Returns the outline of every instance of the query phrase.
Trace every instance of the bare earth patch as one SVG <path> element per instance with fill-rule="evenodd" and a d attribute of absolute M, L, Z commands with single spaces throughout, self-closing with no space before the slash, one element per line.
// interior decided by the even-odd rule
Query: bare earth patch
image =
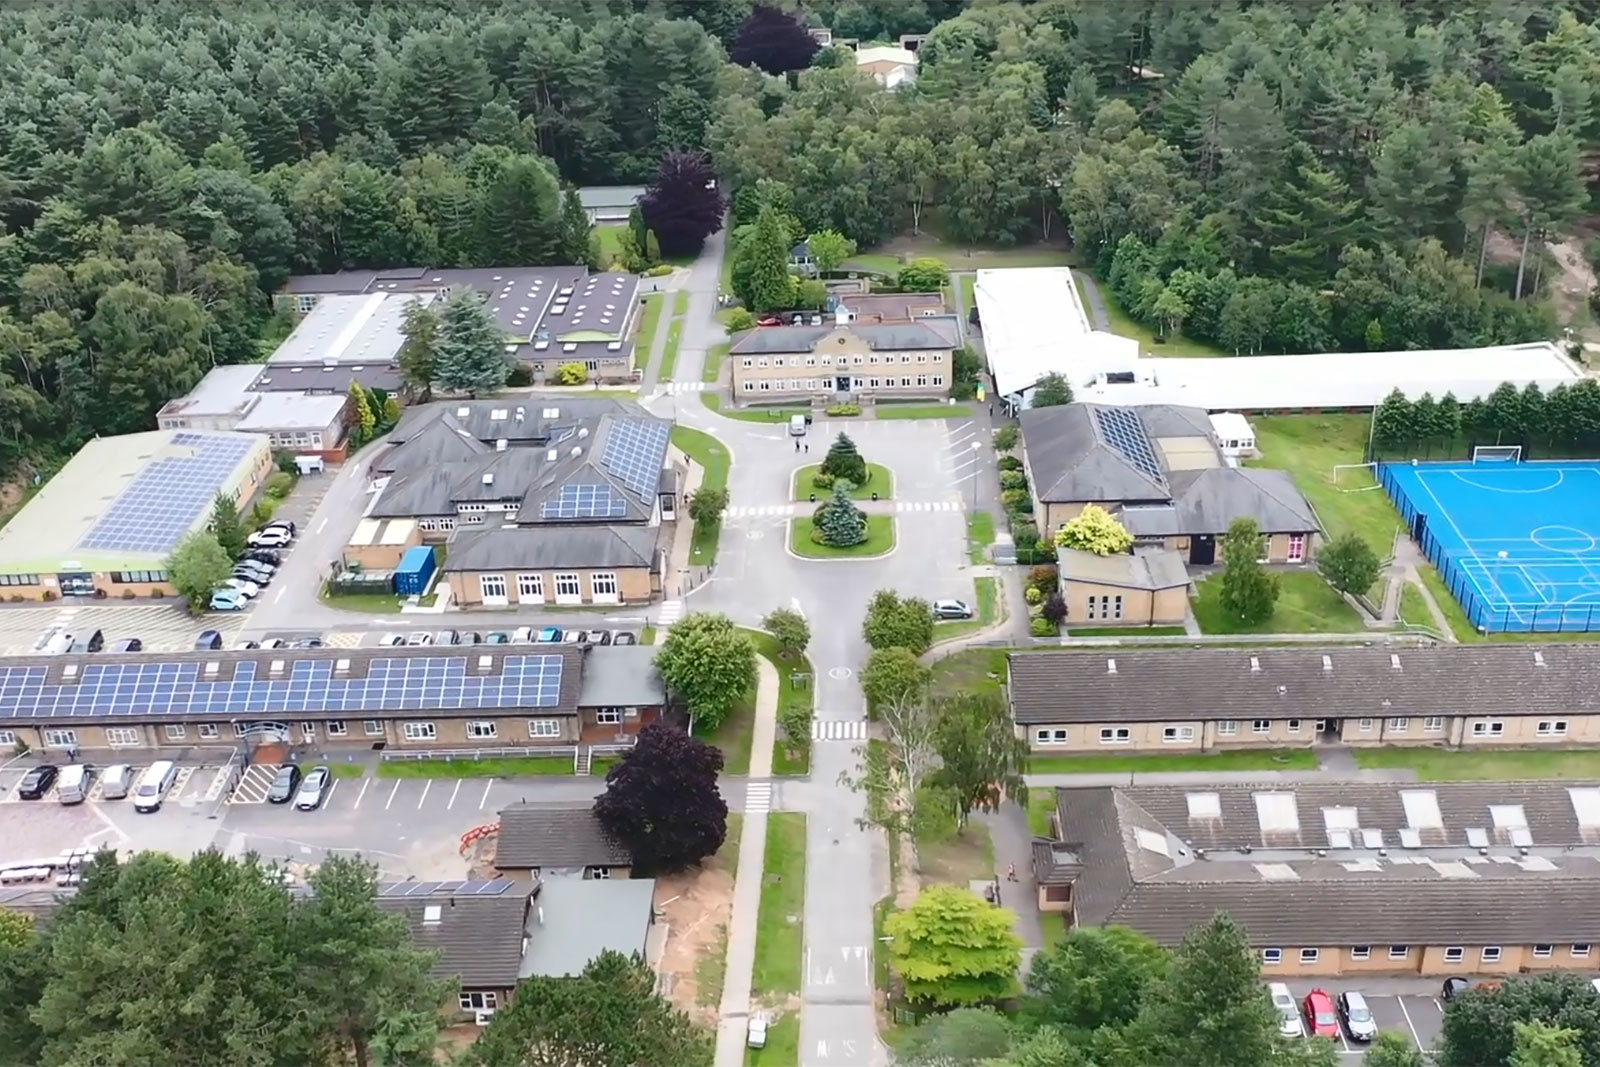
<path fill-rule="evenodd" d="M 721 976 L 722 968 L 704 968 L 701 961 L 706 954 L 726 952 L 726 929 L 730 921 L 734 880 L 732 872 L 713 865 L 695 871 L 658 879 L 656 894 L 657 905 L 670 929 L 658 970 L 663 988 L 673 1004 L 697 1022 L 710 1026 L 717 1025 L 721 989 L 701 991 L 699 977 Z"/>

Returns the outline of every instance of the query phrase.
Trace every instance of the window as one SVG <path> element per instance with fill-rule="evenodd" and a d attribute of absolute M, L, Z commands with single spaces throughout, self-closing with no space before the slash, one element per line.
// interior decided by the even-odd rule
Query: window
<path fill-rule="evenodd" d="M 595 720 L 597 724 L 608 725 L 618 725 L 624 720 L 621 708 L 601 708 L 596 711 Z"/>
<path fill-rule="evenodd" d="M 1189 726 L 1181 726 L 1179 727 L 1167 727 L 1163 729 L 1162 741 L 1167 743 L 1180 742 L 1189 742 L 1193 740 L 1194 734 L 1193 728 Z"/>
<path fill-rule="evenodd" d="M 1041 728 L 1035 730 L 1035 742 L 1041 744 L 1062 744 L 1068 741 L 1068 728 Z"/>
<path fill-rule="evenodd" d="M 543 586 L 542 575 L 538 573 L 526 573 L 516 575 L 516 580 L 519 601 L 528 602 L 543 602 Z"/>
<path fill-rule="evenodd" d="M 363 726 L 364 732 L 368 737 L 377 736 L 382 736 L 384 733 L 384 727 L 382 722 L 377 720 L 363 720 Z"/>
<path fill-rule="evenodd" d="M 1269 733 L 1271 724 L 1269 720 L 1253 720 L 1252 727 L 1254 733 L 1261 734 Z"/>
<path fill-rule="evenodd" d="M 1124 598 L 1120 595 L 1113 596 L 1113 610 L 1112 619 L 1123 619 L 1123 602 Z"/>
<path fill-rule="evenodd" d="M 14 730 L 0 730 L 0 744 L 14 745 L 16 741 L 16 736 Z"/>
<path fill-rule="evenodd" d="M 246 734 L 249 726 L 245 723 L 235 721 L 232 725 L 233 733 L 236 738 L 243 738 Z"/>
<path fill-rule="evenodd" d="M 142 570 L 140 571 L 129 571 L 111 572 L 110 576 L 113 583 L 125 584 L 132 583 L 160 583 L 168 581 L 167 572 L 156 570 Z M 38 584 L 35 577 L 35 582 L 31 584 Z M 15 583 L 19 584 L 28 584 L 30 583 Z"/>
<path fill-rule="evenodd" d="M 1403 960 L 1409 957 L 1409 946 L 1401 945 L 1391 945 L 1388 949 L 1388 958 L 1391 960 Z"/>
<path fill-rule="evenodd" d="M 617 578 L 615 572 L 596 572 L 591 574 L 591 581 L 592 599 L 596 602 L 616 602 L 618 598 L 618 591 Z"/>
<path fill-rule="evenodd" d="M 1100 733 L 1100 744 L 1125 744 L 1131 742 L 1131 731 L 1127 728 L 1101 728 Z"/>
<path fill-rule="evenodd" d="M 900 358 L 901 364 L 909 364 L 912 360 L 912 355 L 909 353 L 903 353 Z"/>
<path fill-rule="evenodd" d="M 1537 734 L 1541 736 L 1561 736 L 1567 733 L 1568 724 L 1566 720 L 1555 720 L 1553 721 L 1539 721 L 1537 728 Z"/>
<path fill-rule="evenodd" d="M 405 722 L 403 726 L 403 736 L 406 741 L 415 741 L 434 740 L 438 737 L 435 724 L 431 722 Z"/>
<path fill-rule="evenodd" d="M 556 603 L 572 603 L 579 602 L 581 598 L 579 575 L 575 573 L 557 573 L 554 577 Z"/>
<path fill-rule="evenodd" d="M 1301 964 L 1313 964 L 1317 962 L 1319 957 L 1319 949 L 1315 948 L 1301 948 L 1299 954 L 1299 959 Z"/>
<path fill-rule="evenodd" d="M 1370 946 L 1352 946 L 1350 950 L 1350 958 L 1353 960 L 1366 960 L 1370 958 L 1371 951 Z"/>
<path fill-rule="evenodd" d="M 1226 736 L 1236 735 L 1238 730 L 1238 723 L 1234 720 L 1223 720 L 1218 722 L 1218 734 Z"/>
<path fill-rule="evenodd" d="M 1480 954 L 1481 962 L 1486 963 L 1496 963 L 1500 961 L 1502 951 L 1499 946 L 1484 946 L 1481 950 Z"/>
<path fill-rule="evenodd" d="M 868 388 L 875 389 L 880 388 L 880 378 L 873 377 L 868 379 Z"/>
<path fill-rule="evenodd" d="M 916 384 L 919 388 L 926 387 L 928 383 L 927 375 L 923 374 L 919 374 L 916 378 Z"/>
<path fill-rule="evenodd" d="M 1262 963 L 1268 965 L 1273 965 L 1281 963 L 1282 957 L 1282 950 L 1278 948 L 1266 948 L 1262 950 Z"/>
<path fill-rule="evenodd" d="M 529 721 L 529 733 L 531 738 L 558 738 L 561 732 L 559 720 L 550 719 L 536 719 Z"/>
<path fill-rule="evenodd" d="M 1489 720 L 1473 722 L 1472 731 L 1473 736 L 1501 736 L 1504 732 L 1504 723 L 1500 721 Z"/>
<path fill-rule="evenodd" d="M 46 747 L 63 748 L 75 746 L 77 742 L 76 730 L 66 729 L 48 729 L 43 731 L 43 739 Z"/>
<path fill-rule="evenodd" d="M 216 740 L 219 736 L 219 730 L 217 724 L 207 723 L 198 724 L 197 730 L 199 738 L 209 740 Z"/>
<path fill-rule="evenodd" d="M 296 294 L 295 299 L 295 310 L 301 314 L 306 314 L 310 312 L 315 308 L 317 301 L 316 295 L 312 294 Z"/>
<path fill-rule="evenodd" d="M 1444 720 L 1442 716 L 1426 716 L 1423 721 L 1423 728 L 1425 732 L 1442 732 L 1444 727 Z"/>
<path fill-rule="evenodd" d="M 916 362 L 921 363 L 927 363 L 927 353 L 917 353 L 916 358 Z"/>
<path fill-rule="evenodd" d="M 1444 951 L 1444 961 L 1447 963 L 1460 963 L 1464 958 L 1464 949 L 1461 947 L 1447 947 Z"/>
<path fill-rule="evenodd" d="M 912 383 L 912 379 L 909 377 L 903 377 L 899 379 L 899 384 L 903 387 L 910 387 Z"/>
<path fill-rule="evenodd" d="M 1297 719 L 1291 719 L 1287 721 L 1287 729 L 1289 733 L 1299 733 L 1301 730 L 1301 720 Z"/>
<path fill-rule="evenodd" d="M 756 384 L 753 380 L 746 379 L 743 383 L 743 391 L 749 392 L 754 390 L 755 392 Z"/>
<path fill-rule="evenodd" d="M 164 729 L 165 735 L 168 740 L 176 741 L 180 741 L 184 739 L 186 735 L 186 727 L 182 724 L 167 724 Z"/>
<path fill-rule="evenodd" d="M 1587 958 L 1590 954 L 1590 945 L 1585 943 L 1578 943 L 1571 946 L 1570 952 L 1572 957 L 1577 958 Z"/>
<path fill-rule="evenodd" d="M 325 724 L 326 730 L 329 737 L 343 737 L 348 735 L 347 724 L 341 720 L 330 721 Z"/>
<path fill-rule="evenodd" d="M 1362 732 L 1369 732 L 1373 729 L 1374 721 L 1372 718 L 1362 718 L 1358 720 L 1358 729 Z"/>
<path fill-rule="evenodd" d="M 763 379 L 758 382 L 759 391 L 770 391 L 772 386 L 772 381 L 768 379 Z"/>
<path fill-rule="evenodd" d="M 466 734 L 469 739 L 479 740 L 484 739 L 493 739 L 497 737 L 497 724 L 492 721 L 471 721 L 467 723 Z"/>
<path fill-rule="evenodd" d="M 40 577 L 36 574 L 5 574 L 0 576 L 0 586 L 40 585 Z"/>
<path fill-rule="evenodd" d="M 934 387 L 942 387 L 944 384 L 944 379 L 942 375 L 934 375 L 931 380 Z"/>
<path fill-rule="evenodd" d="M 1387 720 L 1387 729 L 1392 732 L 1406 732 L 1409 728 L 1409 717 L 1392 717 Z"/>
<path fill-rule="evenodd" d="M 1550 958 L 1553 954 L 1553 945 L 1534 945 L 1532 953 L 1534 958 Z"/>
<path fill-rule="evenodd" d="M 586 874 L 592 880 L 609 880 L 611 877 L 610 867 L 592 867 L 586 868 Z"/>
<path fill-rule="evenodd" d="M 464 991 L 459 992 L 459 1003 L 462 1011 L 493 1011 L 497 1009 L 497 993 L 493 991 Z"/>
<path fill-rule="evenodd" d="M 115 728 L 106 728 L 105 733 L 108 745 L 115 747 L 129 747 L 139 745 L 141 741 L 140 731 L 136 728 L 119 727 Z"/>
<path fill-rule="evenodd" d="M 1305 536 L 1301 534 L 1294 534 L 1289 537 L 1287 556 L 1287 563 L 1299 563 L 1304 562 Z"/>
<path fill-rule="evenodd" d="M 766 368 L 768 365 L 768 361 L 765 357 L 757 359 L 756 364 L 757 368 Z M 779 365 L 781 365 L 781 358 L 779 361 Z"/>
<path fill-rule="evenodd" d="M 503 601 L 507 599 L 507 585 L 504 575 L 498 574 L 484 574 L 479 577 L 482 600 L 488 601 L 492 600 Z"/>

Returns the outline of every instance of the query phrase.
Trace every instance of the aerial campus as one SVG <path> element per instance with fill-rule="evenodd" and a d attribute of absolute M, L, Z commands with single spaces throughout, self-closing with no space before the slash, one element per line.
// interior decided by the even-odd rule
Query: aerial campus
<path fill-rule="evenodd" d="M 831 3 L 273 5 L 48 3 L 1 11 L 0 356 L 0 975 L 0 1063 L 657 1064 L 775 1067 L 1356 1064 L 1397 1067 L 1600 1063 L 1600 269 L 1593 9 L 1401 5 Z"/>

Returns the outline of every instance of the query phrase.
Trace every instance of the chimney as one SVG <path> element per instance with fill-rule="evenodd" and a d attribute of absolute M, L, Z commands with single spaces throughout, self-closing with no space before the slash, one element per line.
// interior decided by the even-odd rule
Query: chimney
<path fill-rule="evenodd" d="M 1330 655 L 1322 655 L 1322 668 L 1325 673 L 1331 673 L 1333 667 Z"/>
<path fill-rule="evenodd" d="M 1109 675 L 1113 675 L 1117 674 L 1117 669 L 1116 660 L 1113 658 L 1107 658 L 1107 672 Z"/>
<path fill-rule="evenodd" d="M 506 450 L 508 443 L 507 439 L 497 439 L 495 449 L 498 452 L 503 452 Z"/>
<path fill-rule="evenodd" d="M 1261 668 L 1258 657 L 1252 656 L 1250 659 L 1250 669 L 1251 673 L 1260 673 Z"/>

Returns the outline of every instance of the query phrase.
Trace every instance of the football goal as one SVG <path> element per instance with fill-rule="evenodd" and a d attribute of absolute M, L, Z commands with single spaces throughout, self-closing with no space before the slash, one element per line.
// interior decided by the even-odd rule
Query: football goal
<path fill-rule="evenodd" d="M 1338 464 L 1333 467 L 1333 487 L 1340 492 L 1363 492 L 1381 488 L 1376 477 L 1376 463 L 1355 463 L 1353 464 Z"/>
<path fill-rule="evenodd" d="M 1496 446 L 1474 446 L 1472 457 L 1472 462 L 1476 464 L 1481 462 L 1518 463 L 1522 457 L 1522 445 L 1498 445 Z"/>

